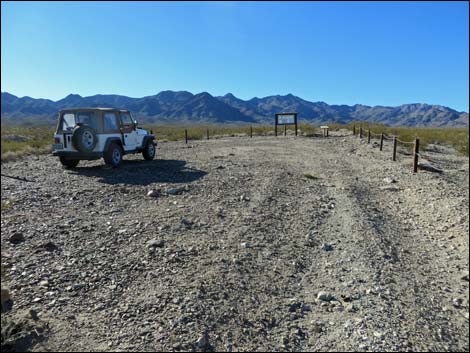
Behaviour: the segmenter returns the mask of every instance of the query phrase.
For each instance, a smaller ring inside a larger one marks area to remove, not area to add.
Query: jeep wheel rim
[[[87,148],[91,148],[93,144],[93,140],[94,140],[93,136],[89,131],[85,131],[82,136],[82,141],[85,147]]]
[[[117,148],[113,150],[112,158],[113,162],[115,165],[119,164],[121,158],[121,154],[119,150],[119,148],[118,150]]]
[[[149,155],[153,157],[155,153],[155,148],[153,144],[151,143],[150,142],[148,149],[148,151]]]

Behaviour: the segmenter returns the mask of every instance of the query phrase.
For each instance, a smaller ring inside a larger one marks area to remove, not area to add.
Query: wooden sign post
[[[413,158],[413,171],[415,174],[418,170],[418,166],[419,148],[419,142],[420,142],[419,138],[416,138],[415,140]]]

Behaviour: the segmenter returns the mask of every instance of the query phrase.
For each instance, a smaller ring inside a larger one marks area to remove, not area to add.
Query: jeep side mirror
[[[137,120],[134,120],[134,124],[137,128],[138,122]]]

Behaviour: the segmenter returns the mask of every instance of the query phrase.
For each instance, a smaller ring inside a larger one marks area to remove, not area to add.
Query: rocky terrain
[[[344,130],[325,137],[229,137],[191,143],[171,142],[158,144],[158,159],[148,163],[139,155],[126,157],[121,169],[107,169],[101,161],[81,162],[76,170],[62,170],[57,160],[47,154],[2,164],[1,191],[2,202],[1,237],[2,264],[8,267],[2,285],[9,288],[14,302],[12,310],[2,316],[2,349],[24,349],[36,351],[152,351],[469,351],[469,160],[442,146],[431,146],[425,154],[441,167],[444,173],[411,172],[411,156],[402,150],[392,163],[390,143],[380,152],[376,143],[370,145]]]

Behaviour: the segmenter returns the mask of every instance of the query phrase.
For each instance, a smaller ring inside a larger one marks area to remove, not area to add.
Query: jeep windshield
[[[97,120],[94,112],[86,111],[82,112],[78,111],[76,112],[68,112],[63,114],[61,120],[59,127],[59,130],[66,132],[67,131],[72,131],[78,123],[79,124],[86,125],[91,127],[96,130],[97,126]]]

